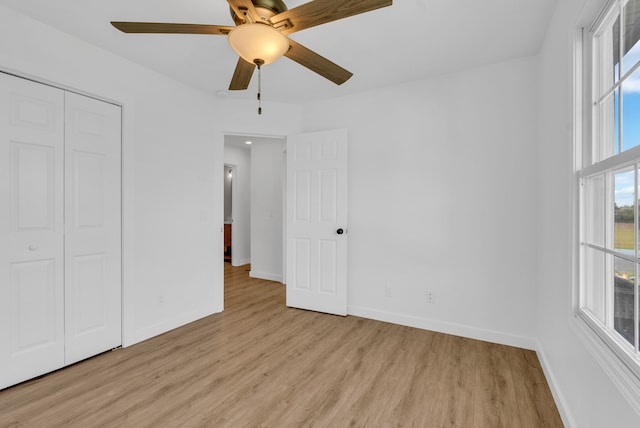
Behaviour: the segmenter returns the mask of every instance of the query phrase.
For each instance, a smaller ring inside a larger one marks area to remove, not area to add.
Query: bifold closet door
[[[64,366],[64,345],[63,187],[64,91],[0,73],[0,389]]]
[[[121,108],[114,105],[6,74],[0,72],[0,389],[38,376],[121,345]]]
[[[65,95],[65,315],[65,363],[70,364],[121,345],[121,107],[68,92]]]

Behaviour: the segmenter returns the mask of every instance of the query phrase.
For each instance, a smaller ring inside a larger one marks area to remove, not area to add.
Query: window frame
[[[573,217],[576,221],[573,232],[574,264],[573,320],[570,325],[587,348],[618,387],[636,411],[640,412],[640,349],[639,345],[640,279],[634,282],[634,304],[635,312],[634,327],[635,345],[631,351],[629,343],[617,332],[608,317],[614,317],[607,305],[613,307],[612,302],[605,303],[604,323],[582,305],[585,297],[585,259],[586,248],[593,248],[584,242],[587,224],[585,217],[585,180],[601,175],[604,177],[604,210],[610,209],[610,214],[603,214],[605,241],[598,251],[615,256],[614,245],[608,248],[606,234],[613,235],[613,176],[615,172],[632,166],[634,173],[635,194],[634,209],[634,248],[635,278],[640,277],[640,265],[638,219],[640,214],[638,205],[640,172],[640,145],[622,152],[620,139],[618,153],[608,157],[604,156],[603,145],[595,141],[600,135],[597,101],[605,99],[607,95],[597,90],[601,80],[598,70],[602,63],[595,53],[595,39],[607,21],[611,23],[617,13],[623,14],[623,8],[628,0],[609,0],[597,17],[590,29],[580,29],[574,37],[574,93],[574,173]],[[640,61],[620,77],[608,91],[622,90],[622,83],[636,70],[640,68]],[[606,261],[603,267],[607,284],[604,293],[614,294],[612,261],[607,272]],[[593,94],[598,94],[599,100]]]

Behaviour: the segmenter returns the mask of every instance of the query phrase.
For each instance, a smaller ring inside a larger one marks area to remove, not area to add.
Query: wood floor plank
[[[0,427],[79,427],[320,427],[558,427],[562,424],[535,352],[355,317],[339,317],[285,307],[284,285],[248,277],[248,267],[225,268],[225,311],[127,348],[103,354],[40,378],[0,391]]]
[[[480,348],[476,377],[475,406],[474,420],[481,426],[490,426],[498,428],[516,428],[521,426],[514,384],[507,354],[507,347],[494,344],[488,344]]]
[[[474,394],[475,378],[474,373],[478,359],[477,352],[477,342],[466,338],[451,336],[451,342],[448,352],[450,356],[448,364],[445,364],[441,373],[443,387],[441,392],[441,396],[443,400],[441,420],[441,426],[456,427],[468,427],[474,425]]]
[[[538,359],[534,351],[515,348],[507,348],[509,355],[509,362],[516,390],[516,394],[522,427],[530,428],[547,427],[559,427],[557,423],[560,419],[557,408],[553,403],[553,399]]]

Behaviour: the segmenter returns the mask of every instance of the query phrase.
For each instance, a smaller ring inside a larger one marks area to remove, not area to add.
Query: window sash
[[[588,99],[592,99],[592,128],[585,133],[598,138],[598,144],[590,144],[590,159],[583,159],[583,166],[604,160],[612,156],[623,152],[625,146],[631,145],[632,140],[625,137],[624,116],[624,104],[635,97],[625,87],[632,88],[637,85],[636,81],[639,77],[640,61],[637,61],[640,37],[640,5],[634,0],[615,0],[607,3],[607,8],[599,17],[596,25],[591,27],[589,41],[591,63],[585,66],[585,70],[594,71],[589,77],[590,81]],[[629,67],[625,62],[629,60]]]
[[[596,330],[602,330],[602,337],[607,339],[609,346],[624,348],[620,356],[635,368],[636,375],[640,378],[640,341],[639,334],[640,315],[638,283],[640,256],[638,249],[638,214],[638,179],[640,168],[640,158],[634,162],[617,165],[607,170],[597,172],[580,179],[580,222],[579,291],[577,313],[585,316]],[[634,214],[633,231],[633,254],[628,254],[615,247],[615,228],[614,211],[615,197],[614,176],[621,173],[633,171],[633,200]],[[616,329],[614,319],[617,314],[614,306],[616,302],[615,272],[614,261],[616,257],[633,263],[633,344],[629,343]],[[599,292],[599,283],[591,278],[594,269],[602,269],[602,274],[603,313],[600,318],[589,305],[588,299]],[[603,176],[602,201],[593,202],[593,194],[587,181]],[[605,255],[603,266],[594,268],[590,262],[594,257],[589,253],[594,251]],[[597,209],[602,211],[597,215],[590,215]],[[601,232],[594,238],[594,232]]]

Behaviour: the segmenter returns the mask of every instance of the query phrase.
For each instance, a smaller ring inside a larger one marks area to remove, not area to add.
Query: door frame
[[[282,155],[283,159],[282,180],[282,196],[283,194],[282,203],[282,216],[283,228],[282,232],[283,246],[282,275],[282,282],[285,286],[287,283],[287,223],[288,222],[287,211],[288,206],[287,203],[287,152],[286,137]]]
[[[222,166],[233,166],[235,176],[237,165],[226,162],[224,156],[225,144],[225,137],[229,136],[238,137],[245,137],[249,139],[278,139],[284,142],[283,154],[284,158],[282,174],[282,179],[283,185],[282,189],[283,209],[282,218],[283,240],[283,257],[282,276],[284,285],[286,278],[286,193],[286,143],[287,135],[266,134],[249,132],[233,131],[221,131],[218,135],[222,142],[223,147],[222,154]],[[225,286],[224,275],[224,258],[222,254],[219,261],[223,274],[223,279],[222,296],[224,302],[224,290]],[[234,206],[237,201],[235,194],[237,186],[232,186],[232,216],[233,218]],[[232,226],[232,267],[234,258],[236,259],[233,242],[235,238],[235,228]],[[223,248],[224,240],[224,236],[221,232],[220,239],[219,248]],[[224,228],[224,205],[221,211],[222,222],[221,227]],[[224,198],[224,183],[221,183],[222,195]],[[251,238],[248,240],[251,242]]]
[[[282,237],[283,241],[282,256],[282,283],[287,285],[287,247],[288,243],[287,232],[288,209],[287,202],[287,143],[289,136],[295,134],[282,135],[256,134],[256,133],[236,131],[221,131],[218,136],[222,143],[222,165],[233,165],[226,162],[224,157],[225,143],[225,137],[230,136],[236,136],[250,138],[257,138],[280,139],[285,143],[282,152],[283,159],[282,178],[282,220]],[[224,308],[224,292],[225,288],[224,271],[224,259],[221,253],[219,260],[222,277],[222,286],[220,293],[222,301],[221,310]],[[221,232],[218,248],[223,249],[224,236]],[[233,194],[235,186],[232,185],[232,216],[234,211],[233,207],[235,198]],[[224,207],[221,208],[221,216],[222,220],[221,229],[223,229],[224,219]],[[232,244],[232,265],[234,258],[234,245]],[[224,183],[221,183],[221,191],[224,192]],[[232,228],[232,243],[234,238],[234,228]],[[321,131],[312,131],[315,132],[323,132]]]

